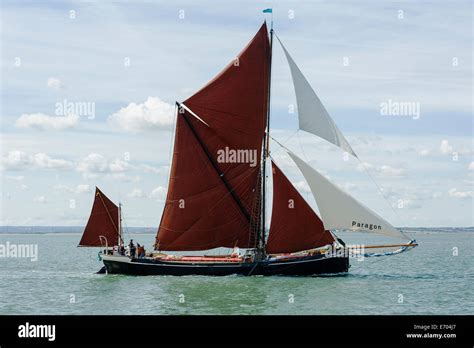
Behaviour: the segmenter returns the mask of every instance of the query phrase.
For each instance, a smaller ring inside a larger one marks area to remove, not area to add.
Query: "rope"
[[[297,136],[298,140],[303,156],[306,161],[308,161],[308,159],[306,155],[303,147],[301,141],[299,134],[299,132],[297,132]]]
[[[359,157],[356,157],[360,163],[365,173],[369,176],[372,181],[376,186],[382,197],[387,203],[393,212],[399,220],[401,224],[406,226],[406,223],[397,212],[393,207],[386,196],[385,195],[382,189],[378,184],[375,179],[365,167],[363,163]],[[400,227],[400,233],[406,238],[410,240],[412,236],[409,237]]]
[[[123,220],[123,225],[125,225],[125,230],[124,230],[122,225],[122,233],[125,232],[129,238],[130,237],[131,237],[129,232],[128,230],[128,226],[125,221],[125,216],[124,218],[123,209],[121,212],[122,222]],[[122,241],[124,242],[123,239]]]

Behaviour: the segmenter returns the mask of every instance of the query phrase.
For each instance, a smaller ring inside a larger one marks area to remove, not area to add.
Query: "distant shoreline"
[[[64,234],[77,233],[82,233],[84,230],[84,226],[0,226],[0,234],[40,234],[48,234],[60,233]],[[153,227],[129,227],[124,230],[129,233],[156,233],[157,228]]]
[[[84,228],[83,226],[0,226],[0,234],[73,234],[82,233]],[[431,232],[435,233],[442,232],[452,233],[467,232],[474,232],[474,226],[472,227],[406,227],[402,228],[404,232],[412,233],[421,232]],[[136,234],[156,234],[158,228],[154,227],[128,227],[126,230],[127,233]]]

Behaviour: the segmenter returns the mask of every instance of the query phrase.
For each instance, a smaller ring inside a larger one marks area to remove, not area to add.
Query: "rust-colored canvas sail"
[[[101,246],[100,236],[104,236],[107,240],[109,246],[118,245],[119,234],[118,231],[119,224],[118,217],[118,207],[96,187],[95,197],[91,213],[79,245],[80,246],[94,247]]]
[[[259,203],[260,197],[260,161],[266,121],[270,50],[267,29],[265,23],[250,43],[221,73],[198,92],[182,103],[190,110],[180,107],[177,116],[174,150],[167,197],[162,219],[158,231],[155,247],[161,250],[204,250],[219,247],[238,247],[247,248],[255,246],[255,232],[259,225],[260,217]]]
[[[312,249],[332,243],[334,240],[330,232],[325,230],[322,222],[317,215],[273,161],[272,160],[273,182],[273,208],[269,236],[266,248],[267,253],[273,254],[278,253],[289,253]]]

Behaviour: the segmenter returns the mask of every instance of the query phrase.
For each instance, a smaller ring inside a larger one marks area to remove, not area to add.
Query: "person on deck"
[[[138,258],[144,258],[145,256],[145,250],[144,246],[137,243],[137,250]]]
[[[131,239],[129,245],[129,247],[130,257],[134,258],[136,254],[136,248],[133,242],[133,239]]]
[[[240,251],[239,247],[235,246],[233,249],[232,253],[231,254],[231,258],[238,258],[240,255]]]

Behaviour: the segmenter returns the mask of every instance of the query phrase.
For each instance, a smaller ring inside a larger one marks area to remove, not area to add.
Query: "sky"
[[[260,11],[271,6],[274,12],[274,29],[361,160],[345,157],[339,148],[298,128],[296,101],[289,68],[281,48],[276,41],[273,48],[271,134],[353,196],[397,226],[473,226],[474,175],[472,98],[473,94],[472,61],[473,23],[471,1],[457,1],[455,6],[443,1],[198,1],[19,1],[2,0],[1,11],[1,101],[0,108],[1,142],[1,194],[0,225],[27,225],[80,226],[86,223],[92,204],[94,187],[99,186],[113,201],[122,201],[126,226],[158,227],[165,198],[172,147],[175,102],[186,99],[221,71],[250,40],[268,15]],[[276,143],[271,143],[272,156],[311,205],[317,210],[307,184],[295,165]],[[383,111],[384,106],[410,102],[414,109],[402,115]]]

